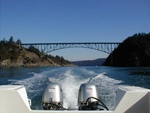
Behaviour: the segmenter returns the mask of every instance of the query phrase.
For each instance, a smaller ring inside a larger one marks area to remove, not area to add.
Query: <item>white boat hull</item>
[[[0,113],[67,113],[65,112],[72,113],[150,113],[150,90],[148,89],[138,87],[126,86],[122,86],[118,89],[116,97],[116,108],[112,111],[80,111],[74,110],[70,111],[64,110],[66,111],[55,111],[49,110],[51,111],[45,110],[31,110],[29,103],[29,99],[28,99],[25,87],[21,85],[1,85],[0,88]]]

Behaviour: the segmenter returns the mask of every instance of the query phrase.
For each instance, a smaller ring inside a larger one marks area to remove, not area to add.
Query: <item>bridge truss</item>
[[[69,48],[85,48],[92,49],[104,52],[108,54],[109,54],[121,43],[113,42],[83,42],[79,43],[26,43],[22,44],[23,47],[28,48],[31,46],[33,46],[41,51],[41,52],[46,53],[46,54],[57,50]]]

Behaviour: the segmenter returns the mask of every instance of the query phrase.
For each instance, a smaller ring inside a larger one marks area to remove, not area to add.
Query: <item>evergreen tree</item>
[[[15,43],[12,35],[9,40],[9,41],[10,44],[14,44]]]

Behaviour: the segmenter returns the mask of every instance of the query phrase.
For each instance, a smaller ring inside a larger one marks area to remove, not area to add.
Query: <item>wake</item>
[[[99,97],[106,105],[110,110],[114,109],[115,105],[115,101],[116,91],[118,87],[118,84],[122,83],[122,81],[116,80],[109,77],[108,77],[106,72],[101,73],[97,73],[93,71],[91,71],[84,69],[83,70],[78,68],[79,69],[69,68],[58,68],[60,69],[55,69],[47,71],[45,71],[41,73],[31,73],[33,76],[30,77],[25,79],[19,80],[14,80],[10,79],[11,83],[16,84],[21,84],[25,86],[27,90],[27,92],[29,96],[33,101],[34,104],[34,100],[35,101],[37,105],[33,105],[33,109],[42,109],[41,102],[42,102],[41,99],[43,91],[45,87],[49,81],[58,83],[62,86],[63,94],[63,106],[68,109],[78,109],[77,103],[78,95],[79,88],[82,83],[92,83],[96,85],[98,89]],[[86,76],[85,74],[86,72]]]

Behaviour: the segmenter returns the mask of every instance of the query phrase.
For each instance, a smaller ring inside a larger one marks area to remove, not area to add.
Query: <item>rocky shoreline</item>
[[[0,61],[0,66],[3,67],[24,67],[39,66],[75,66],[75,65],[69,62],[64,63],[60,62],[57,62],[49,58],[41,57],[36,54],[26,50],[27,49],[22,49],[21,53],[20,54],[17,59],[13,60],[9,59],[7,59]]]
[[[18,44],[13,41],[12,40],[12,39],[8,41],[0,41],[0,67],[23,67],[40,66],[75,66],[74,64],[66,60],[62,57],[58,56],[54,57],[54,56],[41,53],[39,50],[32,46],[32,47],[27,48],[21,47],[21,44]]]

